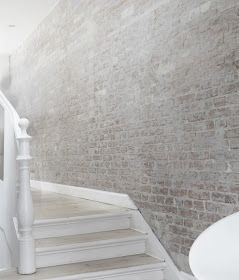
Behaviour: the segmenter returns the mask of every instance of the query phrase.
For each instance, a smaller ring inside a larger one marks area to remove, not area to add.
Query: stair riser
[[[112,258],[144,253],[146,249],[145,239],[139,239],[141,240],[124,241],[120,241],[110,244],[106,244],[108,243],[93,246],[89,246],[84,248],[78,248],[66,249],[61,251],[57,251],[37,252],[36,261],[38,268],[43,267],[51,266],[88,261]]]
[[[93,219],[85,219],[87,220],[82,219],[73,221],[67,221],[56,223],[52,222],[52,223],[49,222],[41,224],[34,225],[33,232],[35,239],[63,236],[70,235],[82,234],[98,232],[104,231],[108,231],[122,229],[128,229],[130,226],[130,215],[122,215],[120,216],[103,218]]]
[[[106,280],[104,279],[113,280],[164,280],[164,275],[162,271],[150,271],[146,272],[143,272],[131,274],[119,275],[113,275],[100,277],[90,278],[79,278],[73,280]],[[68,278],[67,280],[69,280]]]
[[[54,278],[54,280],[164,280],[164,270],[159,268],[157,269],[140,269],[140,267],[137,271],[137,269],[132,270],[130,269],[125,269],[114,271],[109,271],[95,273],[85,274],[64,277],[58,278]],[[51,279],[47,279],[45,280],[49,280]]]

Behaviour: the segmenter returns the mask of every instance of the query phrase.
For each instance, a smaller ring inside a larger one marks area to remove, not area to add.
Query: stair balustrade
[[[27,132],[29,121],[23,118],[20,118],[16,111],[4,95],[0,90],[0,104],[4,111],[4,141],[3,178],[2,182],[3,186],[3,190],[0,194],[7,203],[2,206],[0,218],[0,225],[6,232],[6,236],[8,236],[8,242],[11,246],[11,251],[14,252],[15,258],[14,257],[11,266],[17,266],[19,274],[31,274],[36,271],[35,256],[35,245],[32,231],[34,219],[33,201],[30,186],[30,175],[29,162],[31,158],[30,155],[30,142],[31,138]],[[17,181],[19,185],[19,190],[17,190]],[[14,219],[17,223],[13,223]],[[15,237],[13,233],[15,230]]]

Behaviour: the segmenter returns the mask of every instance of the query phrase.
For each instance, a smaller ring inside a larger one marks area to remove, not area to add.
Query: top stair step
[[[82,216],[97,215],[111,213],[121,211],[126,209],[112,205],[80,198],[67,195],[62,195],[57,193],[49,192],[42,192],[34,190],[32,191],[33,197],[35,216],[35,220],[41,220],[58,219],[65,218]]]
[[[33,228],[34,237],[37,239],[69,235],[84,234],[105,231],[109,231],[121,229],[126,229],[130,227],[131,212],[127,209],[103,203],[55,193],[51,192],[42,192],[33,190],[33,196],[35,212],[35,222]]]

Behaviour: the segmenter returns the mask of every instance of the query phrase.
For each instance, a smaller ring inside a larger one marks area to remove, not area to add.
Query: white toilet
[[[190,251],[189,258],[190,266],[193,273],[198,280],[239,280],[239,212],[238,212],[219,221],[211,226],[202,233],[196,240],[192,246]]]

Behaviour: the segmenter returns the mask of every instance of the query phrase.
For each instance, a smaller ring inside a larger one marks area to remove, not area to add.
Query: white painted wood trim
[[[18,125],[20,118],[18,114],[12,105],[0,89],[0,103],[3,108],[8,112],[10,117],[12,121],[13,128],[14,128],[15,135],[16,137],[21,135],[20,127]]]
[[[5,269],[5,268],[0,269],[0,273],[6,273],[17,272],[16,268],[14,267],[10,268]]]
[[[180,272],[181,278],[183,280],[197,280],[195,277],[189,274],[182,271]]]
[[[18,222],[17,217],[13,217],[13,221],[15,232],[18,240],[20,238],[18,230]]]
[[[81,234],[85,234],[94,232],[98,232],[114,230],[121,229],[127,229],[130,227],[131,211],[123,211],[120,213],[100,214],[98,215],[74,217],[70,218],[45,220],[39,220],[35,221],[34,228],[34,234],[35,238],[43,238],[61,236],[68,235]]]
[[[29,122],[27,119],[21,118],[18,123],[21,133],[17,138],[18,150],[18,154],[16,159],[18,163],[19,181],[19,191],[17,205],[18,231],[19,236],[18,243],[18,273],[23,275],[28,274],[36,273],[35,256],[35,242],[32,233],[32,229],[34,221],[34,211],[33,202],[30,185],[30,171],[29,162],[31,158],[30,153],[30,143],[31,137],[28,135],[27,130],[29,126]]]
[[[34,222],[34,226],[39,226],[39,225],[43,226],[45,225],[46,226],[59,224],[63,224],[63,225],[67,223],[68,224],[77,222],[82,221],[88,221],[92,222],[94,220],[98,221],[114,219],[120,219],[121,217],[126,218],[130,218],[131,216],[131,212],[129,211],[126,211],[122,212],[116,212],[100,214],[93,215],[79,216],[63,218],[49,219],[37,220]]]
[[[31,187],[34,189],[40,190],[44,192],[44,191],[48,191],[57,193],[67,195],[78,197],[85,199],[91,200],[123,207],[130,209],[136,210],[138,209],[134,203],[127,194],[116,193],[93,189],[73,186],[53,183],[48,182],[44,182],[35,180],[31,180]]]

